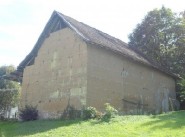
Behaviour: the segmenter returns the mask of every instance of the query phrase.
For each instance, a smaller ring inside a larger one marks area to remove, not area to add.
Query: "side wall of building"
[[[117,54],[113,52],[97,46],[95,45],[88,45],[87,48],[88,53],[87,76],[87,106],[92,106],[97,108],[102,111],[105,103],[109,103],[116,107],[119,111],[125,113],[129,114],[136,113],[160,113],[163,111],[169,111],[169,98],[176,98],[175,91],[175,83],[174,79],[165,74],[153,69],[127,59],[122,56]]]
[[[60,116],[62,112],[67,106],[68,104],[73,105],[78,109],[81,109],[82,105],[86,105],[87,77],[86,78],[87,63],[87,54],[86,43],[81,40],[73,31],[68,28],[66,28],[50,34],[49,38],[46,38],[43,44],[39,50],[38,54],[33,65],[27,66],[24,70],[23,77],[22,90],[21,101],[21,105],[23,108],[26,104],[29,105],[37,106],[39,113],[40,118],[56,118]]]

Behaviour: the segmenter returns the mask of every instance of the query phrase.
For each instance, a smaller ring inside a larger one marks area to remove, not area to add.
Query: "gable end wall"
[[[86,103],[87,80],[86,76],[87,64],[87,52],[86,45],[70,28],[66,28],[50,34],[50,37],[46,38],[43,44],[40,49],[33,65],[27,66],[24,70],[23,77],[22,90],[21,101],[21,105],[23,108],[26,104],[29,105],[37,106],[39,113],[40,118],[55,118],[60,117],[63,111],[67,106],[68,104],[73,105],[78,109],[81,109]]]

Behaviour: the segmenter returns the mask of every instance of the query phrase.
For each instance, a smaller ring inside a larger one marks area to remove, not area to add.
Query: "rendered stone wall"
[[[116,107],[119,111],[125,113],[129,114],[136,113],[159,113],[163,111],[169,111],[169,97],[174,99],[176,98],[175,91],[175,83],[174,79],[158,71],[127,59],[121,56],[110,51],[94,45],[88,45],[87,52],[88,50],[87,79],[88,83],[87,84],[87,106],[92,106],[97,108],[102,111],[105,103],[109,103]]]
[[[23,77],[21,103],[22,108],[27,104],[37,106],[39,113],[40,118],[51,118],[49,117],[55,118],[59,117],[68,104],[73,105],[78,109],[81,109],[83,105],[86,105],[87,80],[86,74],[87,66],[87,53],[86,44],[72,31],[68,27],[59,31],[52,33],[44,42],[40,49],[33,65],[27,66],[24,70]]]
[[[68,104],[73,105],[78,109],[80,109],[84,106],[93,106],[102,111],[105,103],[109,103],[117,108],[121,112],[129,114],[132,113],[158,113],[169,110],[169,97],[174,99],[176,98],[175,91],[175,83],[174,79],[158,71],[127,59],[113,52],[94,45],[88,45],[73,32],[68,27],[59,31],[52,33],[44,42],[40,49],[33,65],[28,66],[24,69],[23,78],[21,100],[21,105],[23,108],[26,104],[36,106],[37,104],[40,118],[57,118],[61,116],[61,114]]]

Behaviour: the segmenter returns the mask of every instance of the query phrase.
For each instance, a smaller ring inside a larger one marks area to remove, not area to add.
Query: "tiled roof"
[[[145,56],[137,50],[130,47],[124,42],[116,38],[96,29],[76,20],[70,17],[64,15],[56,11],[54,11],[50,19],[49,20],[40,36],[33,49],[26,58],[22,61],[18,67],[18,71],[23,71],[24,68],[32,62],[37,55],[38,51],[46,37],[48,37],[50,33],[61,29],[64,27],[68,27],[72,29],[74,31],[85,41],[92,44],[98,45],[105,48],[122,55],[126,57],[135,61],[153,68],[163,72],[173,77],[177,77],[175,75],[166,71],[161,68],[156,64],[155,64]]]

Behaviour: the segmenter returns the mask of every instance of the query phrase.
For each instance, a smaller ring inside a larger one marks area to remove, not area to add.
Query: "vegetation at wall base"
[[[28,121],[37,120],[38,118],[38,112],[37,107],[32,106],[30,105],[26,105],[25,108],[21,109],[20,108],[19,115],[20,119],[23,121]]]
[[[108,103],[105,103],[105,114],[103,116],[104,121],[105,120],[109,120],[114,117],[118,114],[118,111],[112,106]]]
[[[68,104],[61,116],[61,119],[64,120],[70,120],[77,119],[81,118],[81,110],[76,109],[75,107]]]
[[[108,103],[105,103],[105,112],[103,113],[99,111],[94,107],[90,106],[86,108],[84,108],[81,110],[76,109],[75,107],[68,104],[61,116],[61,119],[64,120],[70,120],[83,118],[81,119],[85,120],[92,119],[96,119],[100,120],[100,119],[104,121],[108,121],[112,118],[118,114],[118,111],[112,106]]]
[[[185,111],[180,111],[178,112],[170,112],[165,114],[157,115],[136,115],[120,116],[116,116],[108,122],[103,121],[95,119],[92,119],[84,121],[79,119],[73,120],[67,120],[63,121],[59,120],[40,120],[24,122],[6,121],[0,121],[0,136],[3,137],[51,137],[62,137],[60,136],[67,137],[107,137],[163,137],[184,137],[185,133],[185,121],[184,117],[185,115]]]
[[[88,119],[92,119],[96,118],[98,112],[99,114],[100,112],[99,113],[95,107],[90,107],[92,106],[88,107],[87,108],[83,110],[83,119],[86,120]]]

